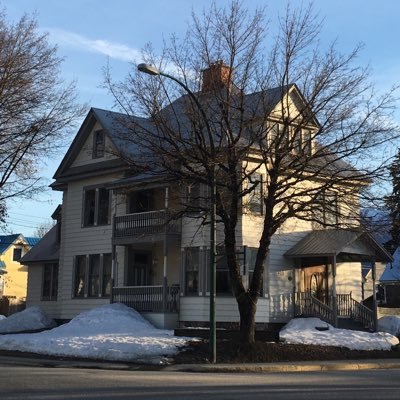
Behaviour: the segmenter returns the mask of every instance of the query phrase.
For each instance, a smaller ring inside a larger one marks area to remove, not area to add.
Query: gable
[[[116,159],[115,152],[115,147],[112,143],[103,126],[97,121],[96,121],[91,128],[86,133],[86,138],[84,141],[82,137],[82,145],[76,153],[75,157],[72,161],[70,166],[75,167]],[[105,132],[104,137],[104,157],[95,158],[93,153],[95,144],[95,136],[97,131],[101,131]]]
[[[287,116],[290,120],[294,120],[295,123],[297,119],[300,125],[306,125],[312,127],[319,128],[319,124],[303,96],[300,92],[296,85],[291,85],[289,91],[284,94],[283,99],[278,101],[272,110],[270,115],[272,118],[281,119],[283,115]]]
[[[108,168],[121,167],[120,159],[113,154],[116,152],[116,147],[111,137],[112,131],[112,124],[107,124],[107,120],[102,121],[100,117],[105,111],[91,108],[89,112],[78,131],[69,148],[54,175],[53,179],[62,182],[64,178],[73,176],[76,177],[88,171],[92,174]],[[104,156],[97,158],[93,158],[94,136],[96,131],[103,130],[105,139]],[[58,182],[51,185],[56,188]],[[112,112],[109,112],[112,116]]]

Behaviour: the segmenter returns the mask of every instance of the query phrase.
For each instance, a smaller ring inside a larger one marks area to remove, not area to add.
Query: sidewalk
[[[170,372],[218,373],[268,373],[301,372],[336,371],[377,369],[400,369],[400,359],[379,359],[357,360],[318,361],[296,362],[260,363],[226,364],[182,364],[162,365],[140,364],[125,362],[112,362],[93,360],[76,360],[30,357],[22,355],[4,355],[0,354],[0,365],[9,365],[39,367],[62,368],[106,369],[115,370],[150,370]]]

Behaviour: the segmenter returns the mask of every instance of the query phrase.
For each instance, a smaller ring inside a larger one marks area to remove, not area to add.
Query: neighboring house
[[[385,269],[383,273],[379,279],[379,287],[380,301],[379,308],[380,314],[393,314],[400,315],[400,247],[398,247],[393,255],[393,261],[387,264]]]
[[[19,301],[23,301],[26,299],[28,270],[26,266],[20,263],[21,258],[40,240],[37,238],[29,237],[25,237],[21,234],[16,234],[12,235],[0,235],[0,297],[5,297]]]
[[[89,112],[55,174],[52,189],[63,192],[63,203],[58,215],[58,223],[22,261],[29,266],[28,293],[28,305],[41,305],[54,319],[69,319],[81,312],[109,302],[122,302],[137,309],[159,327],[172,327],[189,325],[206,326],[209,320],[209,228],[201,226],[198,220],[186,216],[170,220],[168,211],[178,207],[172,194],[183,190],[177,183],[144,174],[134,175],[125,161],[113,154],[129,150],[115,133],[125,115],[93,108]],[[294,219],[287,222],[273,238],[270,254],[265,263],[263,290],[257,306],[256,321],[259,327],[286,322],[295,315],[316,315],[332,321],[339,316],[348,316],[349,310],[343,304],[360,309],[361,291],[361,262],[365,260],[390,261],[390,255],[367,234],[357,230],[326,230],[309,222]],[[238,227],[238,254],[241,260],[243,281],[247,283],[252,274],[252,268],[262,226],[262,208],[252,200],[242,211]],[[236,302],[230,291],[228,271],[223,255],[217,261],[217,290],[216,313],[217,323],[231,326],[240,320]],[[304,101],[296,86],[291,84],[284,92],[293,107]],[[282,90],[271,89],[267,109],[271,116],[280,103]],[[309,129],[319,129],[316,123],[305,130],[304,138],[310,138]],[[308,142],[304,144],[310,152],[315,144]],[[217,235],[220,243],[222,234],[219,229]],[[248,101],[256,101],[254,93]],[[335,201],[328,195],[326,201]],[[326,210],[326,218],[332,218]]]

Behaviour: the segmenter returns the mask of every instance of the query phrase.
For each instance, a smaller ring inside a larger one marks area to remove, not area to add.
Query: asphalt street
[[[244,399],[300,399],[329,399],[399,399],[400,387],[400,369],[381,370],[271,373],[202,373],[151,371],[85,369],[77,368],[18,366],[0,364],[0,400],[27,399],[31,400],[102,399],[117,400],[121,399],[176,400],[225,399],[229,400]]]

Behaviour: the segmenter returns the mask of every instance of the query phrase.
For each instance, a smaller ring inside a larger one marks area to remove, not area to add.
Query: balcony
[[[115,216],[113,223],[113,240],[114,244],[123,244],[132,239],[149,235],[153,236],[153,237],[158,235],[161,237],[166,234],[170,234],[175,235],[180,234],[181,230],[180,220],[173,220],[171,217],[171,213],[165,210],[158,210],[156,211],[152,211]]]

